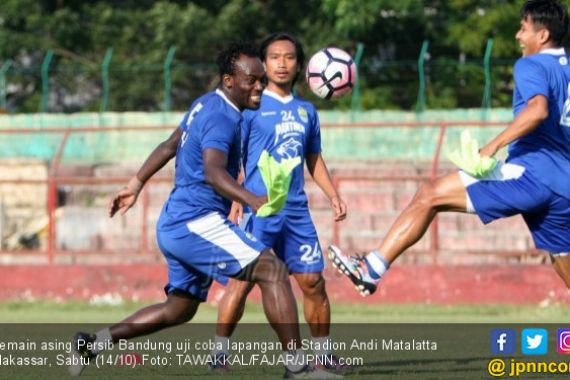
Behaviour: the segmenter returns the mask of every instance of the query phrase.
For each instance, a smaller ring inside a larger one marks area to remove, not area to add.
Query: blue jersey
[[[240,124],[242,117],[238,108],[230,102],[220,90],[203,95],[194,102],[180,124],[182,135],[176,154],[175,179],[174,188],[162,211],[158,224],[158,229],[166,229],[176,227],[191,220],[212,212],[218,212],[224,215],[228,214],[232,202],[218,194],[205,180],[202,155],[204,150],[211,148],[224,152],[228,157],[228,163],[227,170],[233,178],[237,178],[240,165],[240,149],[241,145]]]
[[[547,98],[549,109],[548,118],[543,122],[532,132],[513,142],[509,147],[509,162],[522,165],[536,178],[555,193],[570,200],[570,100],[569,96],[570,74],[570,68],[568,58],[565,54],[564,49],[549,49],[536,54],[519,59],[516,63],[514,69],[515,88],[513,98],[513,106],[515,117],[526,107],[528,101],[535,96],[542,95]]]
[[[286,158],[301,157],[301,164],[293,170],[291,184],[285,209],[289,211],[302,211],[308,207],[307,197],[304,191],[304,161],[307,154],[320,153],[321,149],[320,126],[316,110],[312,104],[299,98],[290,95],[284,98],[266,89],[262,96],[260,109],[256,111],[245,111],[242,125],[243,157],[243,164],[245,172],[245,188],[251,192],[259,196],[268,194],[257,165],[257,163],[263,150],[267,150],[278,162]]]

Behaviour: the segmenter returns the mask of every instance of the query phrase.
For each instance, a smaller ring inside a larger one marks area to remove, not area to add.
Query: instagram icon
[[[566,328],[561,328],[563,329],[558,329],[557,351],[561,354],[570,354],[570,329]]]

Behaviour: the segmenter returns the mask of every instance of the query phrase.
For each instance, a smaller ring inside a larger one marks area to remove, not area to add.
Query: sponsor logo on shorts
[[[251,233],[247,232],[246,233],[246,237],[252,241],[256,242],[257,240]]]

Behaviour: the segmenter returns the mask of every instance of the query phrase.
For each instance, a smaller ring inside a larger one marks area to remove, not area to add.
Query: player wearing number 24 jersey
[[[267,191],[257,165],[262,152],[266,151],[278,162],[287,159],[300,158],[301,163],[291,172],[291,182],[285,207],[276,215],[259,217],[245,210],[241,225],[249,235],[254,237],[266,246],[273,248],[278,257],[282,259],[302,291],[305,318],[309,325],[313,341],[321,348],[314,351],[317,356],[325,359],[320,361],[323,368],[344,371],[350,369],[321,343],[329,342],[330,316],[330,307],[322,273],[324,261],[316,230],[309,213],[307,197],[304,190],[304,163],[310,174],[329,200],[334,214],[335,221],[342,221],[346,216],[346,206],[335,189],[321,154],[320,126],[316,110],[312,104],[293,95],[292,88],[303,66],[304,56],[302,47],[296,38],[286,33],[276,33],[266,38],[261,45],[261,56],[266,68],[268,83],[261,99],[261,107],[255,112],[244,112],[242,124],[242,153],[245,189],[258,196],[266,195]],[[251,284],[230,280],[220,304],[215,340],[225,346],[243,312],[247,296],[252,288]],[[239,220],[242,210],[240,206],[234,203],[230,219]],[[230,353],[214,349],[213,357],[222,357]]]
[[[307,155],[320,154],[321,150],[320,129],[318,117],[313,105],[290,94],[283,97],[269,90],[265,90],[262,96],[261,109],[257,112],[244,111],[244,120],[242,124],[243,160],[245,179],[244,185],[247,190],[259,196],[267,194],[257,163],[261,154],[265,150],[278,161],[296,157],[301,157],[301,164],[293,170],[289,193],[285,207],[278,215],[261,218],[254,216],[246,209],[244,223],[246,230],[269,246],[274,247],[277,254],[287,265],[292,272],[305,273],[315,273],[323,270],[323,258],[315,229],[309,214],[307,197],[304,190],[304,162]]]

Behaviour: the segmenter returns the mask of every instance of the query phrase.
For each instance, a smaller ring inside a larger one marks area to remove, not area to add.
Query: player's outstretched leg
[[[138,311],[131,316],[118,323],[93,334],[78,331],[72,342],[73,346],[70,354],[74,360],[71,362],[79,364],[69,366],[68,370],[71,376],[79,376],[83,370],[96,355],[108,348],[113,344],[122,339],[128,339],[149,334],[168,327],[184,323],[192,319],[198,308],[200,300],[184,293],[173,292],[168,295],[166,302],[149,306]]]
[[[436,214],[444,211],[467,212],[467,196],[466,185],[458,173],[453,173],[438,179],[432,183],[423,184],[409,204],[392,225],[379,247],[365,256],[359,257],[350,257],[343,254],[341,250],[336,247],[329,247],[329,257],[336,267],[353,282],[363,297],[372,294],[377,289],[377,284],[394,260],[408,248],[414,244],[424,235]]]
[[[373,294],[377,288],[377,281],[371,277],[368,271],[368,267],[365,262],[364,257],[356,256],[348,256],[343,253],[340,248],[333,245],[328,246],[328,257],[334,267],[342,274],[346,275],[351,281],[362,296],[367,296]]]
[[[317,273],[294,273],[293,275],[303,293],[304,315],[311,331],[313,350],[317,357],[315,367],[340,372],[350,372],[354,367],[342,363],[342,360],[338,357],[329,349],[331,345],[330,330],[330,323],[331,319],[329,299],[325,287],[325,279],[320,272]]]
[[[255,285],[253,282],[242,281],[230,279],[225,289],[224,295],[220,300],[218,308],[218,317],[216,329],[216,335],[214,339],[216,348],[211,354],[213,360],[209,364],[210,369],[214,370],[229,371],[228,359],[230,354],[229,349],[229,340],[244,313],[246,298]]]

